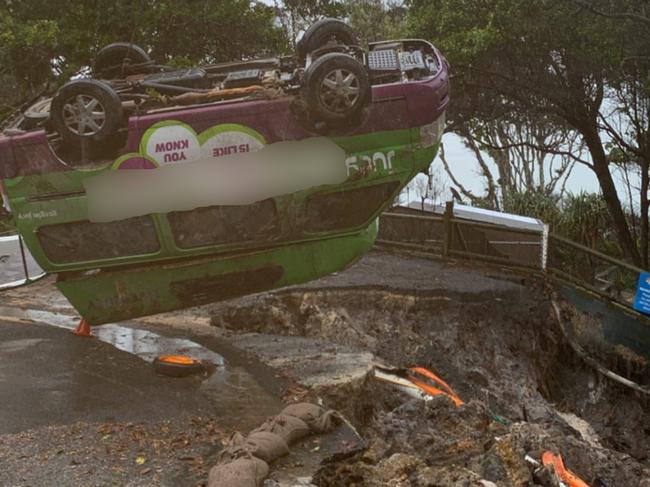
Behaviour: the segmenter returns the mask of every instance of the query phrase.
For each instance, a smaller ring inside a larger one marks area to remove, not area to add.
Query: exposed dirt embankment
[[[212,324],[232,331],[320,337],[334,343],[350,345],[375,354],[378,361],[397,366],[424,366],[439,373],[467,403],[458,409],[444,397],[425,402],[402,395],[397,390],[368,378],[364,383],[325,390],[325,402],[346,414],[369,442],[369,449],[356,457],[335,461],[323,467],[313,483],[322,486],[368,485],[421,486],[489,486],[491,481],[499,486],[555,485],[534,474],[523,458],[527,454],[539,459],[543,449],[561,453],[569,467],[591,485],[621,486],[650,485],[650,412],[648,400],[597,374],[577,357],[560,331],[549,300],[540,283],[507,280],[494,284],[494,277],[467,270],[467,292],[463,292],[463,270],[437,263],[436,286],[418,286],[408,290],[409,274],[416,267],[412,259],[406,259],[400,286],[369,286],[367,273],[399,275],[401,266],[393,256],[382,271],[382,256],[372,256],[376,261],[356,266],[318,286],[250,297],[213,307]],[[445,276],[449,276],[450,288],[445,291]],[[412,278],[420,283],[421,273]]]

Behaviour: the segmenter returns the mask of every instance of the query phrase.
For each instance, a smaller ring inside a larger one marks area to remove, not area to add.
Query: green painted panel
[[[106,170],[108,166],[94,170],[72,171],[19,178],[6,185],[18,229],[31,253],[42,268],[49,272],[58,272],[96,268],[103,268],[205,255],[254,250],[263,247],[301,242],[319,238],[350,234],[360,231],[388,205],[392,199],[418,172],[426,169],[435,156],[437,146],[423,149],[419,146],[419,129],[409,129],[333,139],[349,154],[346,163],[349,175],[348,180],[342,185],[322,186],[273,198],[279,217],[278,236],[271,241],[230,243],[191,248],[180,248],[176,243],[165,214],[152,215],[157,231],[161,250],[152,254],[136,255],[122,255],[114,257],[63,263],[59,260],[49,258],[39,240],[39,228],[44,226],[84,221],[88,218],[85,194],[83,190],[83,180]],[[308,233],[304,231],[306,218],[305,205],[310,197],[318,193],[351,190],[396,182],[396,190],[379,209],[354,228],[344,228],[318,233]],[[137,238],[135,234],[118,236],[114,238]]]
[[[368,228],[357,234],[289,245],[279,248],[218,258],[203,258],[171,262],[164,265],[156,265],[101,271],[87,275],[75,273],[59,275],[57,286],[75,308],[92,324],[112,322],[184,308],[278,287],[306,282],[342,269],[359,258],[372,247],[377,234],[376,219]]]

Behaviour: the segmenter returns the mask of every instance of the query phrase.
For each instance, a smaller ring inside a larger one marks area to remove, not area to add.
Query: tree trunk
[[[620,245],[624,253],[631,262],[637,266],[641,266],[641,258],[636,244],[632,236],[615,187],[609,168],[607,157],[603,147],[602,142],[596,128],[594,127],[582,132],[591,155],[593,164],[592,168],[595,173],[600,185],[604,199],[607,205],[617,236]]]
[[[641,177],[640,200],[640,246],[642,265],[644,269],[649,269],[649,257],[648,253],[649,249],[649,244],[648,240],[649,236],[649,228],[648,215],[650,203],[648,197],[648,191],[650,183],[650,178],[649,169],[650,161],[645,156],[641,161]]]

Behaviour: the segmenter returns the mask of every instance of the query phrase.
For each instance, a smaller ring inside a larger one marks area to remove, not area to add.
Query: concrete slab
[[[235,346],[253,353],[269,365],[280,370],[293,377],[302,385],[316,389],[320,388],[340,385],[363,379],[372,369],[375,359],[372,353],[350,347],[334,344],[328,341],[316,338],[247,333],[232,336],[229,340]]]

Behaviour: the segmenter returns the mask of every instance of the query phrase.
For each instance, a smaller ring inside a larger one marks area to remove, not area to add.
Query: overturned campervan
[[[339,21],[326,18],[308,29],[294,57],[237,62],[177,71],[151,63],[145,51],[130,44],[115,43],[99,53],[92,79],[74,80],[14,119],[0,138],[0,173],[17,227],[36,260],[46,271],[57,274],[57,286],[90,324],[97,324],[181,308],[314,279],[350,264],[373,245],[377,216],[415,175],[428,167],[437,152],[450,96],[446,61],[426,40],[404,40],[374,43],[365,50],[358,47],[351,28]]]

